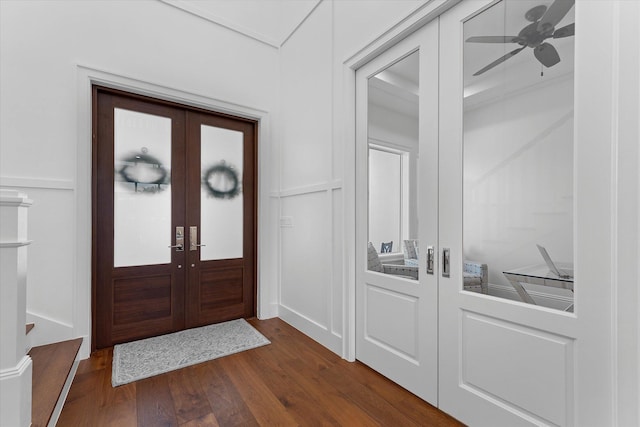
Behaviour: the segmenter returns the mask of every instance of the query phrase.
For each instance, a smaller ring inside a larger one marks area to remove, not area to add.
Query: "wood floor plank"
[[[274,343],[288,343],[284,347],[289,349],[289,360],[283,361],[294,371],[307,371],[316,367],[322,384],[331,384],[338,389],[342,397],[350,401],[353,406],[366,413],[368,417],[377,420],[383,425],[403,425],[407,426],[418,425],[404,414],[396,410],[393,405],[362,384],[352,381],[351,377],[342,372],[342,365],[339,360],[325,354],[322,347],[317,347],[317,343],[306,336],[295,339],[288,330],[279,330],[277,334],[271,335]],[[357,400],[351,400],[351,396],[358,396]]]
[[[173,398],[177,420],[180,425],[205,417],[209,414],[212,414],[212,409],[199,381],[197,375],[197,371],[193,369],[181,369],[167,374],[170,392]]]
[[[141,380],[136,382],[136,391],[137,425],[143,427],[151,427],[160,426],[171,427],[178,426],[173,400],[169,389],[167,375],[159,375],[153,377]]]
[[[259,366],[261,374],[265,383],[269,385],[269,389],[296,422],[302,425],[340,425],[336,419],[326,410],[318,411],[317,408],[321,405],[313,399],[309,392],[293,381],[289,373],[284,371],[274,364],[267,366],[264,365],[260,366],[257,362],[258,355],[261,351],[255,350],[251,355],[253,362]],[[313,413],[313,417],[309,416]],[[233,362],[237,363],[235,359]]]
[[[212,412],[208,414],[199,418],[191,420],[186,423],[181,425],[181,427],[219,427],[217,420]]]
[[[266,346],[250,358],[252,363],[270,385],[272,390],[276,384],[278,389],[288,391],[288,393],[295,393],[296,398],[300,398],[305,404],[301,411],[304,421],[308,422],[308,414],[317,411],[313,410],[319,406],[333,408],[330,420],[332,425],[335,421],[339,425],[349,425],[376,426],[381,425],[359,408],[353,405],[339,392],[319,378],[319,372],[322,368],[315,370],[306,368],[302,371],[291,369],[289,365],[290,361],[279,350],[279,346]],[[287,403],[292,400],[286,396],[279,399],[287,399]]]
[[[208,399],[219,425],[224,426],[260,426],[251,411],[231,380],[221,367],[218,359],[214,361],[195,366],[201,371],[199,375],[201,385]]]
[[[241,396],[259,425],[270,425],[293,426],[298,425],[295,415],[297,411],[292,410],[293,403],[284,399],[280,400],[271,390],[273,383],[268,387],[265,383],[246,360],[246,354],[241,353],[225,358],[219,360],[220,367],[225,371],[233,383],[236,389]],[[253,354],[249,357],[253,358]]]
[[[136,426],[138,422],[137,395],[139,383],[131,383],[116,387],[113,387],[111,381],[112,373],[111,369],[105,369],[101,386],[98,390],[100,405],[98,413],[99,424],[106,426]]]
[[[268,345],[115,388],[111,387],[112,350],[102,350],[81,363],[57,426],[167,426],[208,427],[294,425],[308,426],[323,425],[358,426],[408,426],[459,427],[460,423],[359,362],[349,363],[279,319],[261,320],[251,319],[251,323],[273,343]]]

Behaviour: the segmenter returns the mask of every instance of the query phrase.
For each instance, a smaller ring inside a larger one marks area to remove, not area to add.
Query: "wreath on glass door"
[[[224,199],[233,199],[241,193],[240,179],[236,170],[232,165],[227,165],[223,159],[221,162],[212,166],[206,170],[203,179],[203,183],[209,194],[215,198]]]

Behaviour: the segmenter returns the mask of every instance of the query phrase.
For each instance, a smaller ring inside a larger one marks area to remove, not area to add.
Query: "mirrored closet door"
[[[608,183],[610,170],[600,160],[610,154],[606,139],[594,137],[604,116],[583,95],[592,92],[597,73],[575,70],[576,65],[594,61],[604,53],[593,47],[594,33],[576,32],[576,24],[597,28],[597,7],[588,1],[577,11],[573,0],[487,0],[460,2],[356,71],[357,228],[356,239],[356,358],[467,424],[575,426],[579,418],[607,405],[591,399],[595,391],[575,384],[593,384],[600,362],[588,354],[604,355],[608,335],[602,310],[607,309],[607,272],[611,267],[607,239],[610,197],[607,186],[596,185],[595,176]],[[409,80],[417,93],[417,110],[404,111]],[[400,136],[417,128],[415,149]],[[413,262],[418,266],[415,277],[409,269]]]
[[[357,358],[405,387],[422,398],[435,404],[437,395],[437,290],[433,267],[433,246],[436,242],[437,186],[437,27],[435,23],[405,40],[358,71],[358,121],[363,125],[358,128],[357,166],[361,183],[357,206],[358,223],[357,274]]]

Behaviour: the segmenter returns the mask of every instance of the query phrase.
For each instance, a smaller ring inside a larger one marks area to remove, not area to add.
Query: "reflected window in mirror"
[[[370,78],[368,85],[368,246],[368,270],[418,279],[417,254],[414,243],[418,237],[417,203],[418,122],[419,52],[415,51]],[[406,242],[412,241],[411,247],[413,259],[408,257]]]

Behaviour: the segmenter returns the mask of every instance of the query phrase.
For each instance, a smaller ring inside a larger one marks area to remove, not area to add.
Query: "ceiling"
[[[190,13],[274,47],[279,48],[317,6],[321,0],[158,0],[186,12]]]
[[[472,74],[508,52],[519,47],[517,43],[465,43],[463,68],[465,92],[465,107],[494,97],[504,95],[505,91],[515,91],[573,73],[573,53],[574,37],[546,40],[556,48],[562,61],[551,68],[543,68],[535,58],[531,48],[527,48],[505,62],[478,76]],[[279,49],[317,7],[321,0],[158,0],[183,11],[200,17]],[[395,63],[372,79],[372,102],[411,115],[417,115],[417,103],[419,72],[419,53],[415,53]],[[505,0],[496,3],[465,22],[463,28],[465,39],[471,36],[502,35],[516,35],[529,23],[524,14],[533,7],[541,5],[549,7],[555,0]],[[559,28],[575,21],[574,7],[555,28]]]

